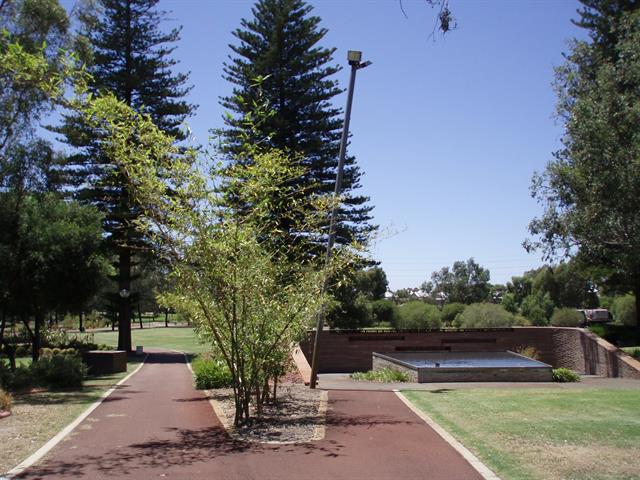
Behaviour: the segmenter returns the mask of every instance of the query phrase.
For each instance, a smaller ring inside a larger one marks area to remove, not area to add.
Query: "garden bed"
[[[315,389],[310,389],[299,383],[282,385],[278,389],[278,399],[276,404],[266,404],[260,417],[253,417],[250,423],[239,427],[233,427],[235,409],[233,399],[233,393],[231,389],[218,389],[205,391],[212,404],[215,412],[221,422],[230,435],[239,440],[262,443],[304,443],[322,439],[324,435],[324,430],[327,400],[327,392]]]

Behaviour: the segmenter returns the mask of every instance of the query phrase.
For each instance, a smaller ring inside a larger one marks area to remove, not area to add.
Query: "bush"
[[[444,305],[442,312],[442,321],[446,324],[451,325],[457,316],[463,312],[466,308],[466,305],[461,303],[454,302]]]
[[[55,354],[42,357],[30,366],[36,381],[39,385],[56,388],[61,388],[78,387],[82,386],[83,381],[87,374],[87,367],[78,356],[73,355]]]
[[[377,300],[371,303],[372,316],[375,323],[388,322],[389,324],[393,324],[396,322],[397,312],[397,307],[392,300]]]
[[[71,348],[59,349],[61,348],[42,348],[40,351],[40,359],[45,357],[49,358],[57,355],[68,356],[79,356],[78,350]]]
[[[8,393],[0,389],[0,411],[11,411],[12,403],[12,396]]]
[[[16,347],[15,353],[16,357],[21,357],[30,356],[31,354],[31,345],[29,344],[18,344]]]
[[[539,353],[534,346],[522,346],[517,348],[514,351],[519,354],[528,358],[534,359],[535,360],[539,360],[540,358]]]
[[[554,382],[564,383],[575,382],[580,382],[581,380],[580,376],[572,370],[565,368],[558,368],[552,370],[552,376]]]
[[[438,329],[442,325],[440,312],[436,306],[419,301],[412,301],[398,307],[398,317],[396,321],[395,327],[403,329]]]
[[[351,297],[347,300],[337,301],[328,308],[327,316],[330,323],[333,328],[344,329],[353,329],[371,326],[373,322],[372,304],[364,295],[358,294],[355,298]]]
[[[226,364],[221,360],[212,358],[210,355],[203,355],[192,361],[192,368],[194,373],[196,386],[197,389],[208,389],[223,388],[232,386],[232,376]]]
[[[36,384],[35,378],[32,369],[24,365],[20,365],[14,370],[9,372],[3,379],[3,383],[2,387],[9,390],[27,390]]]
[[[356,372],[350,375],[352,379],[360,381],[370,381],[388,383],[394,383],[409,382],[410,380],[409,374],[390,368],[386,367],[379,370],[373,370],[366,372]]]
[[[463,313],[458,316],[454,322],[454,325],[460,328],[491,328],[508,327],[513,325],[515,321],[514,316],[503,308],[501,305],[488,303],[476,303],[468,306]]]
[[[633,326],[637,325],[636,320],[635,296],[631,295],[625,295],[614,299],[612,307],[612,313],[616,324],[629,326]]]
[[[568,327],[577,327],[583,325],[585,320],[584,315],[580,312],[574,309],[570,308],[560,308],[555,310],[551,318],[551,325],[555,326]]]
[[[600,337],[605,338],[605,337],[607,333],[607,328],[605,325],[597,324],[593,324],[588,327],[589,332],[590,331]]]
[[[640,347],[626,347],[628,348],[623,348],[623,349],[626,353],[639,360],[640,360]]]

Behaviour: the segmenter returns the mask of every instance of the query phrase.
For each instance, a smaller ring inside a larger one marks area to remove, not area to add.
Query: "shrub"
[[[410,380],[409,374],[390,368],[386,367],[379,370],[373,370],[366,372],[356,372],[350,375],[352,379],[360,381],[370,381],[387,383],[402,382],[409,382]]]
[[[566,383],[573,382],[580,382],[581,380],[580,376],[572,370],[565,368],[558,368],[552,370],[552,376],[554,382]]]
[[[616,324],[631,326],[636,326],[636,316],[635,297],[632,295],[624,295],[626,296],[616,297],[612,306],[612,313]]]
[[[194,373],[196,386],[197,389],[210,389],[230,387],[233,383],[231,374],[226,364],[221,360],[213,358],[209,355],[203,355],[192,361],[192,368]]]
[[[454,302],[444,305],[442,312],[442,320],[444,323],[449,325],[452,324],[456,317],[460,314],[466,309],[466,305],[458,302]]]
[[[0,411],[11,411],[12,403],[12,396],[8,393],[0,389]]]
[[[20,357],[29,356],[31,353],[31,345],[29,344],[18,344],[16,347],[15,353],[16,357]]]
[[[580,326],[584,324],[584,315],[580,312],[574,309],[570,308],[560,308],[555,310],[551,318],[551,325],[555,326],[572,327],[576,327]]]
[[[626,347],[628,348],[623,348],[623,349],[626,353],[639,360],[640,360],[640,347]]]
[[[80,387],[87,374],[87,367],[78,356],[73,355],[53,354],[49,356],[42,357],[36,362],[31,365],[31,369],[38,384],[49,387],[58,388]]]
[[[396,328],[415,329],[437,329],[441,327],[441,315],[439,310],[435,306],[419,301],[412,301],[402,305],[398,309],[398,317],[396,321]]]
[[[607,327],[603,325],[597,324],[593,324],[588,327],[589,332],[590,331],[600,337],[605,337],[607,332]]]
[[[36,384],[33,372],[30,367],[24,365],[20,365],[14,370],[9,372],[9,374],[3,379],[3,388],[10,390],[27,390]]]
[[[460,328],[489,328],[508,327],[514,324],[515,320],[514,316],[506,310],[500,305],[488,303],[476,303],[468,306],[463,313],[458,316],[454,322],[454,325]]]
[[[514,350],[516,354],[517,353],[521,355],[535,360],[539,360],[540,358],[539,354],[535,347],[531,346],[520,346]]]
[[[79,356],[78,350],[71,348],[63,348],[65,349],[55,348],[52,349],[48,348],[42,348],[40,351],[40,358],[46,357],[48,358],[52,357],[56,355],[69,356]]]
[[[373,319],[375,323],[387,322],[390,324],[394,324],[398,315],[397,311],[397,307],[393,301],[384,299],[372,302],[371,306]]]

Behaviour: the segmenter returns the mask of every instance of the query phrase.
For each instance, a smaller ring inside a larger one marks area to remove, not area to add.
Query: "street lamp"
[[[334,200],[340,195],[342,185],[342,181],[348,136],[352,105],[356,74],[357,70],[364,68],[371,65],[371,61],[361,62],[362,52],[349,50],[347,57],[348,62],[351,67],[350,81],[348,89],[348,95],[340,147],[339,157],[334,194]],[[324,323],[324,307],[322,307],[318,315],[312,355],[312,359],[310,383],[310,388],[316,388],[319,356],[319,341]],[[331,259],[332,249],[335,242],[336,230],[336,220],[338,205],[334,202],[331,212],[329,234],[326,251],[325,266],[328,267]],[[327,288],[328,278],[324,278],[323,293]]]

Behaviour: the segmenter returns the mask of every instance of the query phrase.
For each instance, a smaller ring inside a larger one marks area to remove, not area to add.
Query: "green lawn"
[[[586,389],[480,389],[421,391],[403,391],[406,397],[447,430],[473,452],[503,479],[640,479],[640,390]]]
[[[0,445],[2,445],[2,455],[0,455],[0,475],[14,467],[33,453],[51,438],[83,412],[88,406],[99,398],[104,392],[137,367],[144,357],[130,357],[128,361],[127,372],[115,374],[89,377],[85,382],[82,389],[58,391],[55,390],[37,393],[14,395],[12,415],[2,420],[0,424]]]
[[[132,346],[141,345],[145,347],[151,347],[171,349],[185,352],[193,354],[204,352],[210,350],[210,346],[200,344],[193,329],[188,327],[159,327],[153,328],[136,329],[132,330]],[[117,338],[118,331],[112,332],[98,332],[93,334],[95,343],[101,343],[113,346],[117,346]]]

